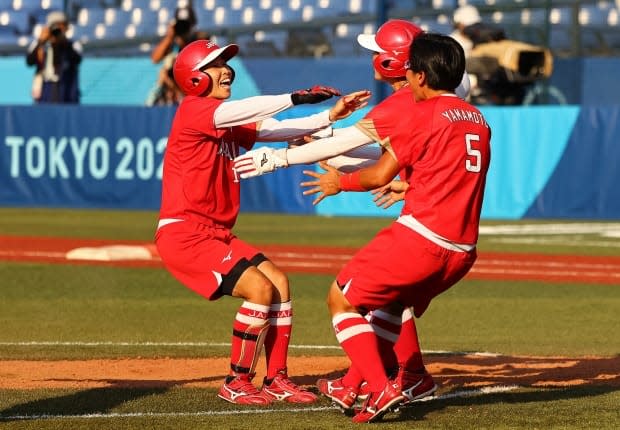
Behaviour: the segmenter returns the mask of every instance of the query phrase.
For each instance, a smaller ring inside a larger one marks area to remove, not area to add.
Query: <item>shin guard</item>
[[[233,328],[231,359],[231,370],[232,374],[253,374],[265,340],[269,327],[269,322],[268,318],[269,307],[248,302],[244,302],[236,316]]]

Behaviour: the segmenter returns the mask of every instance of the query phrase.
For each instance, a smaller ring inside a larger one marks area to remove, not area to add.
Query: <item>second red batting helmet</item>
[[[199,70],[220,56],[227,61],[238,53],[238,45],[232,44],[221,47],[208,40],[197,40],[189,44],[182,49],[177,56],[173,68],[173,74],[176,82],[185,94],[199,96],[208,90],[211,82],[210,76],[206,73]]]
[[[379,54],[373,61],[374,68],[383,78],[391,78],[404,77],[406,73],[406,66],[409,55],[409,48],[414,38],[419,34],[423,32],[423,30],[408,20],[392,19],[383,24],[378,30],[376,34],[366,34],[358,35],[357,39],[359,44],[364,47]]]

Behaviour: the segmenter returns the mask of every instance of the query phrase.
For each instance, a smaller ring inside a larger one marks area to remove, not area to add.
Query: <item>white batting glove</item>
[[[269,147],[262,147],[247,152],[239,156],[234,159],[234,168],[241,178],[245,179],[262,175],[276,170],[277,168],[288,167],[285,148],[277,149]]]

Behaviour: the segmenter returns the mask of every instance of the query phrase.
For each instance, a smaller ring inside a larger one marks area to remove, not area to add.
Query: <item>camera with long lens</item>
[[[57,24],[53,24],[50,28],[50,32],[52,36],[57,37],[61,35],[62,34],[62,30],[60,26]]]
[[[186,20],[177,20],[174,24],[174,31],[175,35],[184,35],[190,31],[191,25],[190,21]]]

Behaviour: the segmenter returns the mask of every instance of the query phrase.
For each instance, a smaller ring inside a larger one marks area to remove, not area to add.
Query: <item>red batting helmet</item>
[[[227,45],[221,48],[214,43],[208,40],[197,40],[189,44],[182,49],[177,56],[173,68],[174,79],[185,94],[198,96],[207,91],[211,82],[211,77],[200,69],[220,56],[227,61],[238,53],[239,47],[234,44]]]
[[[409,21],[397,19],[392,19],[383,24],[378,30],[376,34],[364,34],[358,35],[357,39],[359,44],[364,47],[379,54],[373,61],[373,65],[376,71],[384,78],[391,78],[404,77],[406,73],[406,66],[409,56],[409,48],[414,38],[419,34],[423,32],[423,30]]]

